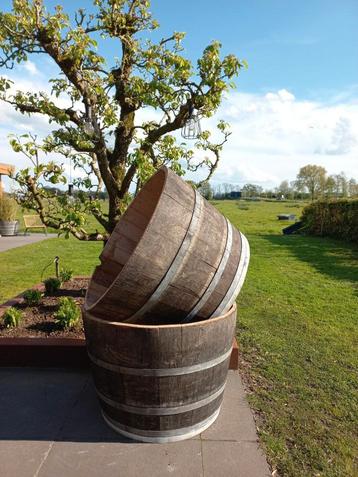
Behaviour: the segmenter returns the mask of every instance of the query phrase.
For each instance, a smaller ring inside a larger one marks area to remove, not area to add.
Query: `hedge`
[[[341,239],[358,242],[358,199],[346,200],[330,200],[314,202],[304,208],[302,214],[303,229],[300,229],[309,234],[323,236],[329,236]]]

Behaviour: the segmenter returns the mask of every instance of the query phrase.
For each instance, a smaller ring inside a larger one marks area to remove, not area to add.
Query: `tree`
[[[279,196],[281,196],[283,195],[286,199],[291,197],[293,192],[291,187],[290,186],[288,181],[286,180],[285,180],[281,182],[279,186],[276,190],[277,194],[279,194]]]
[[[265,189],[263,192],[265,198],[267,198],[272,199],[275,195],[273,190],[271,189]]]
[[[242,193],[245,198],[248,197],[257,197],[261,195],[263,191],[263,188],[260,186],[253,184],[245,184],[242,189]]]
[[[330,175],[326,178],[324,190],[325,188],[325,194],[328,198],[333,196],[335,192],[336,188],[336,181],[334,176]]]
[[[350,193],[349,182],[344,172],[342,172],[339,174],[331,175],[327,177],[325,185],[325,191],[327,196],[330,197],[334,196],[335,198],[342,197],[347,197]]]
[[[233,80],[246,64],[233,55],[220,56],[221,44],[215,41],[206,47],[195,69],[189,60],[181,55],[184,34],[178,32],[157,42],[145,38],[147,33],[159,27],[149,11],[150,2],[146,0],[94,0],[90,13],[80,8],[72,20],[59,5],[51,12],[46,9],[42,0],[13,0],[12,11],[0,13],[0,66],[7,68],[27,60],[30,55],[45,55],[53,60],[61,74],[49,80],[52,87],[51,95],[41,91],[35,93],[19,91],[12,92],[12,82],[6,77],[0,78],[0,99],[10,104],[19,112],[31,115],[37,113],[47,116],[56,129],[43,139],[30,135],[11,138],[11,145],[15,151],[25,154],[32,163],[30,167],[18,172],[15,178],[20,187],[18,198],[22,205],[37,212],[44,224],[83,240],[106,240],[123,213],[132,197],[139,191],[143,183],[164,163],[181,176],[188,170],[195,171],[202,167],[207,167],[207,176],[202,182],[209,180],[218,165],[222,148],[229,136],[228,125],[222,121],[217,125],[223,139],[216,143],[210,142],[210,131],[202,131],[193,147],[209,152],[211,156],[195,162],[194,150],[177,141],[173,133],[183,127],[194,110],[203,117],[210,117],[219,107],[224,92],[234,86]],[[45,182],[54,185],[66,183],[63,164],[51,160],[45,161],[45,155],[62,155],[64,161],[72,160],[73,168],[82,170],[82,177],[77,179],[74,184],[79,191],[75,197],[53,195],[41,185]],[[117,42],[120,57],[109,66],[99,51],[107,39]],[[89,233],[85,228],[85,217],[90,212],[104,229],[106,233]],[[143,109],[160,112],[164,118],[138,123],[138,112]],[[109,207],[108,212],[102,209],[98,196],[104,186],[108,193]],[[68,107],[61,107],[58,99],[66,99]]]
[[[341,173],[336,175],[336,179],[338,195],[339,195],[342,197],[347,197],[348,195],[348,181],[346,176],[344,172],[342,171]]]
[[[306,165],[300,169],[296,179],[296,185],[298,190],[302,190],[307,189],[310,195],[312,200],[316,199],[319,194],[323,192],[326,180],[326,171],[323,167],[315,165]]]
[[[358,185],[357,181],[353,178],[351,178],[348,182],[348,189],[349,195],[351,198],[356,197],[358,196]]]
[[[203,197],[208,200],[211,200],[213,197],[213,190],[209,182],[207,181],[203,182],[202,182],[200,186],[199,185],[198,190]]]

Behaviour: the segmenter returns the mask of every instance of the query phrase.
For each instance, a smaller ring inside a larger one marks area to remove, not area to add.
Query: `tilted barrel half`
[[[134,322],[151,324],[187,322],[193,320],[202,320],[225,313],[235,300],[245,278],[249,260],[249,247],[246,238],[221,214],[196,191],[173,172],[163,167],[149,180],[131,204],[115,228],[100,257],[101,263],[94,272],[85,300],[85,310],[103,320]]]
[[[128,437],[145,442],[169,442],[189,438],[203,431],[215,420],[218,415],[223,396],[228,369],[236,321],[236,303],[222,316],[209,320],[185,324],[154,326],[105,321],[95,317],[90,313],[84,312],[84,320],[87,348],[91,362],[95,385],[106,422],[117,431]]]

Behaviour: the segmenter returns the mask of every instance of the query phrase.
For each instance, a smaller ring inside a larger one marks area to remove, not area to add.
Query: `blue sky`
[[[209,42],[215,39],[222,41],[224,53],[232,53],[248,61],[249,69],[242,72],[237,82],[238,89],[227,97],[215,120],[222,117],[231,123],[234,133],[225,151],[222,164],[215,178],[215,182],[256,182],[268,188],[285,179],[293,180],[300,167],[308,163],[324,165],[330,174],[344,170],[348,176],[358,177],[358,90],[358,0],[303,0],[299,1],[269,0],[227,0],[219,2],[212,0],[153,0],[151,10],[162,27],[153,37],[169,36],[173,31],[184,31],[187,35],[184,42],[185,54],[195,61]],[[44,71],[50,67],[42,64],[40,58],[31,58],[34,68],[28,67],[29,80],[38,83],[45,82]],[[91,7],[91,1],[63,0],[64,10],[73,10],[78,7]],[[6,149],[4,139],[7,129],[2,121],[0,152],[12,157],[12,153]],[[114,42],[109,42],[104,46],[107,58],[115,56]],[[214,121],[209,120],[203,127],[214,128]],[[44,0],[51,7],[59,2]],[[12,3],[7,0],[1,4],[6,8]],[[29,123],[22,121],[21,128]],[[14,78],[20,73],[13,71]]]
[[[297,98],[310,98],[318,95],[326,96],[338,90],[347,89],[358,82],[358,2],[346,0],[339,1],[319,0],[290,1],[284,0],[237,0],[213,1],[197,0],[192,2],[168,0],[153,2],[153,11],[168,33],[172,29],[187,32],[186,46],[188,51],[193,58],[197,57],[208,42],[218,38],[223,44],[225,52],[234,53],[249,62],[249,70],[244,72],[238,82],[239,89],[248,92],[260,92],[284,88],[294,92]]]
[[[179,0],[152,0],[152,13],[162,26],[155,36],[168,36],[174,31],[184,31],[187,35],[184,44],[188,56],[195,62],[207,44],[213,40],[222,41],[224,53],[233,53],[249,62],[249,70],[243,72],[238,82],[239,89],[248,92],[263,92],[284,88],[294,92],[296,98],[326,97],[337,91],[350,88],[358,83],[358,0],[302,0],[298,1],[278,0]],[[66,0],[59,2],[55,0],[44,0],[47,5],[52,6],[61,3],[66,11],[72,11],[79,7],[90,7],[92,2],[87,0]],[[112,44],[107,50],[108,56],[112,56],[115,51]],[[12,4],[7,0],[6,4]]]

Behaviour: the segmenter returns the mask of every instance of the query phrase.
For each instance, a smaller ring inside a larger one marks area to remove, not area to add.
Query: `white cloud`
[[[282,89],[264,94],[253,94],[236,92],[229,95],[214,118],[202,120],[202,128],[211,130],[215,136],[217,119],[224,119],[231,124],[232,134],[224,147],[220,164],[213,178],[214,183],[227,182],[241,184],[252,181],[265,187],[274,187],[284,179],[293,180],[301,166],[312,163],[324,166],[330,174],[345,171],[348,176],[358,178],[358,111],[357,90],[352,99],[352,94],[335,93],[334,100],[312,101],[297,99],[291,91]],[[8,133],[22,134],[29,131],[41,137],[48,133],[52,128],[46,116],[38,115],[28,116],[15,112],[12,107],[0,102],[0,161],[14,163],[18,169],[27,165],[26,159],[13,152],[8,144]],[[16,88],[25,91],[34,91],[43,90],[50,94],[50,84],[40,75],[35,78],[22,76],[19,71],[11,76],[16,79]],[[148,109],[138,114],[138,120],[160,120],[162,115]],[[55,100],[63,108],[68,105],[66,100]],[[6,178],[5,185],[8,189],[11,183]],[[194,179],[203,177],[201,173]],[[203,157],[199,152],[198,157]]]
[[[22,68],[32,76],[35,76],[40,74],[40,73],[36,65],[36,64],[29,60],[28,60],[21,65]]]
[[[349,153],[357,144],[357,138],[355,134],[353,134],[353,130],[351,122],[348,118],[341,117],[337,123],[333,132],[332,141],[332,148],[325,151],[327,154],[336,155],[340,155]]]
[[[343,170],[350,177],[358,178],[358,103],[353,101],[330,104],[311,101],[299,100],[289,91],[284,89],[264,94],[233,93],[229,95],[214,118],[202,121],[202,128],[213,130],[218,119],[222,118],[231,124],[232,135],[223,151],[221,162],[212,182],[224,182],[239,183],[252,182],[260,184],[264,187],[273,187],[284,179],[293,180],[301,166],[312,163],[324,166],[329,173],[338,173]]]

